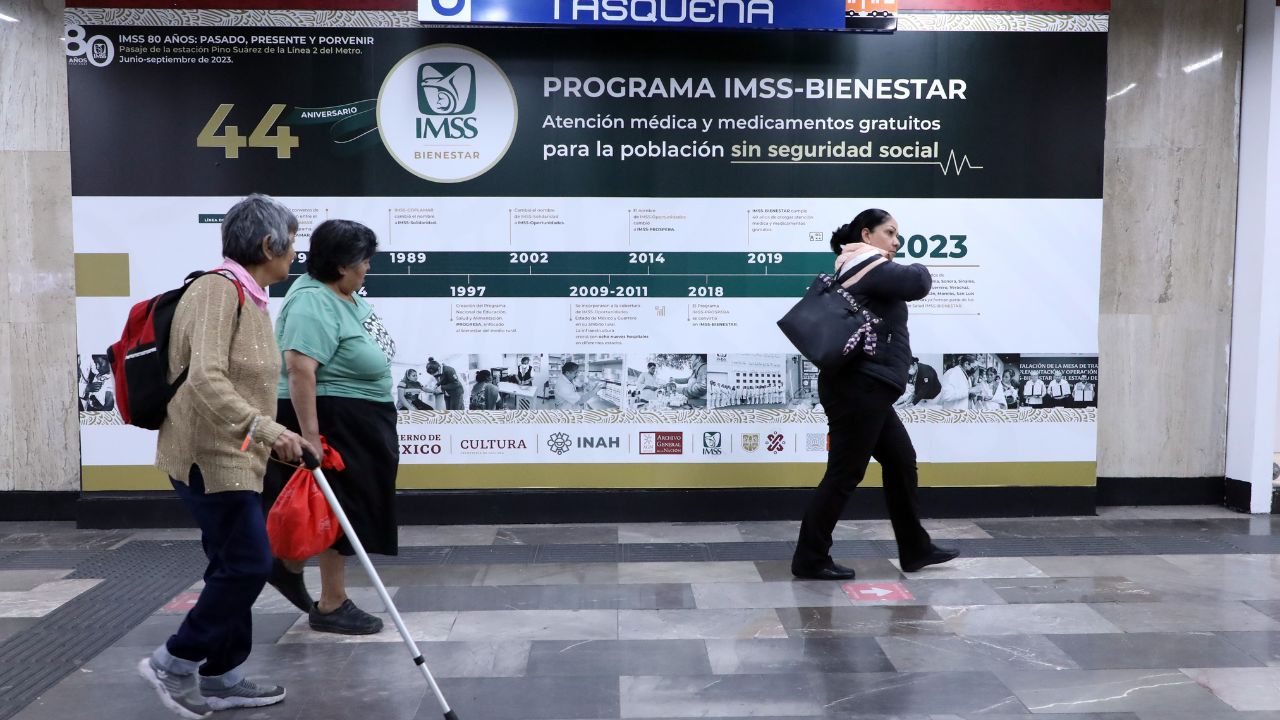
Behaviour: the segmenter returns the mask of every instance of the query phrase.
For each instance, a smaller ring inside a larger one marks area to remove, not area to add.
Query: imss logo
[[[721,432],[717,431],[704,431],[702,434],[702,455],[721,455],[723,451],[723,436]]]
[[[487,56],[464,46],[441,44],[421,48],[401,59],[385,77],[377,102],[378,129],[384,145],[400,165],[413,174],[431,181],[451,183],[472,179],[489,170],[501,160],[513,141],[518,113],[514,91],[505,73]]]

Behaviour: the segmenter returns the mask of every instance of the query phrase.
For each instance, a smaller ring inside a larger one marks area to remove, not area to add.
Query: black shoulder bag
[[[843,282],[824,273],[817,276],[801,299],[777,324],[799,352],[821,370],[839,370],[859,357],[876,356],[878,344],[877,330],[883,321],[848,290],[871,270],[887,260],[876,257],[853,268]]]

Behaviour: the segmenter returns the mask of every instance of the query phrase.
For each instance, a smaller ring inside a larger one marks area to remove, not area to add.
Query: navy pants
[[[188,485],[171,479],[173,486],[196,520],[202,532],[202,545],[209,562],[204,575],[205,585],[195,605],[187,615],[177,632],[165,644],[174,657],[195,662],[205,661],[199,672],[207,676],[222,675],[236,668],[248,658],[252,645],[252,607],[270,575],[273,559],[267,535],[260,494],[252,491],[205,493],[203,477],[198,467],[192,465]]]

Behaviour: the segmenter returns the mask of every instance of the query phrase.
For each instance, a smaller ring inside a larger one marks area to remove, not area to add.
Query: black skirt
[[[357,399],[321,396],[316,398],[319,432],[344,459],[346,470],[325,470],[324,473],[367,553],[398,555],[398,537],[395,510],[395,487],[399,458],[395,404]],[[289,466],[271,461],[264,482],[263,501],[269,509],[293,473]],[[292,431],[302,433],[291,400],[279,399],[276,420]],[[355,554],[347,537],[341,536],[332,547],[345,557]]]

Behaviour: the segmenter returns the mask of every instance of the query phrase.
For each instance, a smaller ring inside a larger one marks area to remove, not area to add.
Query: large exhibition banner
[[[816,395],[816,370],[795,352],[774,324],[820,271],[830,271],[829,233],[866,207],[883,207],[901,223],[903,263],[925,263],[934,275],[933,293],[912,306],[912,342],[920,380],[898,403],[919,448],[925,484],[1091,484],[1094,474],[1099,281],[1106,32],[905,31],[888,37],[831,33],[425,28],[174,27],[71,24],[67,27],[85,489],[158,488],[153,435],[119,423],[101,355],[119,332],[129,305],[219,261],[219,221],[236,199],[254,191],[276,195],[298,214],[301,274],[310,230],[327,218],[357,219],[377,232],[380,247],[363,290],[398,343],[394,367],[402,449],[401,488],[783,486],[815,483],[826,452],[825,418]],[[484,369],[498,397],[475,386]],[[568,361],[582,368],[572,380],[561,372]]]

